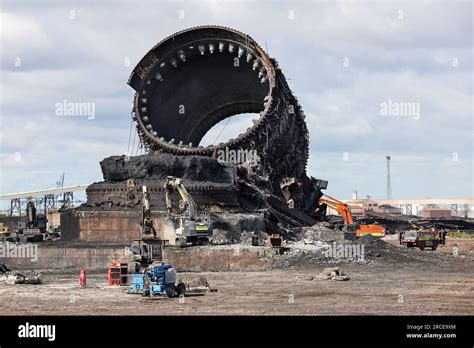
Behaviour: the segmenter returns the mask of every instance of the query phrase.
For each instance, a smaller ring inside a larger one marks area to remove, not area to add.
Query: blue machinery
[[[134,294],[142,294],[142,296],[147,296],[166,295],[169,297],[184,296],[186,292],[186,287],[184,283],[180,282],[176,285],[176,272],[172,265],[168,264],[163,264],[158,266],[154,266],[147,269],[145,273],[137,273],[133,275],[131,284],[129,287],[129,293]]]

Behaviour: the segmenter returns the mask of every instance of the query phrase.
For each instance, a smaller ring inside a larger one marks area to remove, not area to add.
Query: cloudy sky
[[[103,179],[98,162],[107,156],[125,153],[129,147],[130,113],[132,106],[133,91],[126,83],[132,69],[142,56],[161,39],[177,31],[197,25],[214,24],[232,27],[250,35],[278,61],[306,115],[311,141],[308,174],[329,181],[328,192],[343,199],[350,198],[352,190],[358,190],[359,196],[386,197],[386,155],[391,155],[392,190],[394,198],[424,198],[473,197],[473,7],[471,1],[412,1],[408,2],[346,1],[113,1],[65,1],[1,0],[0,153],[1,166],[0,193],[5,193],[54,187],[61,173],[66,172],[65,185],[85,184]],[[213,128],[203,141],[211,144],[220,133],[219,142],[231,138],[248,127],[251,117],[237,116]],[[65,101],[95,103],[95,117],[55,116],[56,104]],[[397,115],[396,106],[409,105],[414,107],[403,115]]]

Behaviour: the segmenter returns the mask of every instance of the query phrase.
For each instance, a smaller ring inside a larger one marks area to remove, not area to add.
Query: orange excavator
[[[323,194],[328,199],[320,198],[320,203],[328,206],[336,210],[342,216],[344,223],[345,239],[355,239],[369,234],[375,237],[383,237],[385,234],[385,230],[382,225],[374,224],[360,224],[354,223],[350,210],[347,204],[338,200],[336,198]]]

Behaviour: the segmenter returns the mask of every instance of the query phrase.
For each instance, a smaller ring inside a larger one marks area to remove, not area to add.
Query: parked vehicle
[[[436,250],[439,244],[445,244],[446,232],[434,228],[427,230],[412,230],[401,232],[399,235],[399,241],[401,245],[405,245],[408,247],[417,247],[421,250],[425,250],[425,248],[431,248],[432,250]]]

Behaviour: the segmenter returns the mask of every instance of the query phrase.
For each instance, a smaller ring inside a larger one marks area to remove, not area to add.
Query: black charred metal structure
[[[308,132],[303,111],[287,85],[286,79],[276,63],[251,37],[233,29],[215,26],[204,26],[186,30],[173,34],[159,43],[148,52],[134,69],[128,83],[136,91],[133,112],[141,140],[149,150],[182,155],[196,155],[213,156],[219,149],[256,150],[265,160],[264,165],[271,181],[278,183],[284,177],[304,177],[308,154]],[[204,147],[198,145],[209,129],[222,120],[241,113],[260,113],[258,119],[254,120],[254,125],[227,142]]]
[[[147,154],[133,157],[111,156],[100,162],[105,182],[91,184],[87,190],[87,202],[64,217],[64,225],[71,226],[72,236],[88,239],[122,240],[130,237],[120,226],[134,226],[132,213],[139,210],[142,185],[147,185],[152,211],[165,211],[163,185],[168,175],[180,177],[195,200],[197,207],[211,212],[216,226],[222,226],[223,230],[233,229],[238,233],[243,230],[256,229],[277,232],[280,226],[306,226],[316,223],[325,212],[318,207],[322,189],[326,188],[328,182],[308,177],[306,171],[309,148],[308,132],[303,111],[292,93],[278,64],[249,36],[232,29],[216,26],[202,26],[178,32],[161,41],[144,56],[132,72],[128,84],[136,91],[132,113],[142,145],[146,148]],[[217,123],[229,117],[243,113],[255,113],[259,115],[245,132],[226,142],[203,147],[200,143],[205,134]],[[217,154],[230,151],[252,153],[254,158],[243,162],[220,161]],[[116,222],[120,215],[125,221],[116,224],[115,229],[105,222],[113,215]],[[88,226],[96,226],[102,235],[95,236]]]

